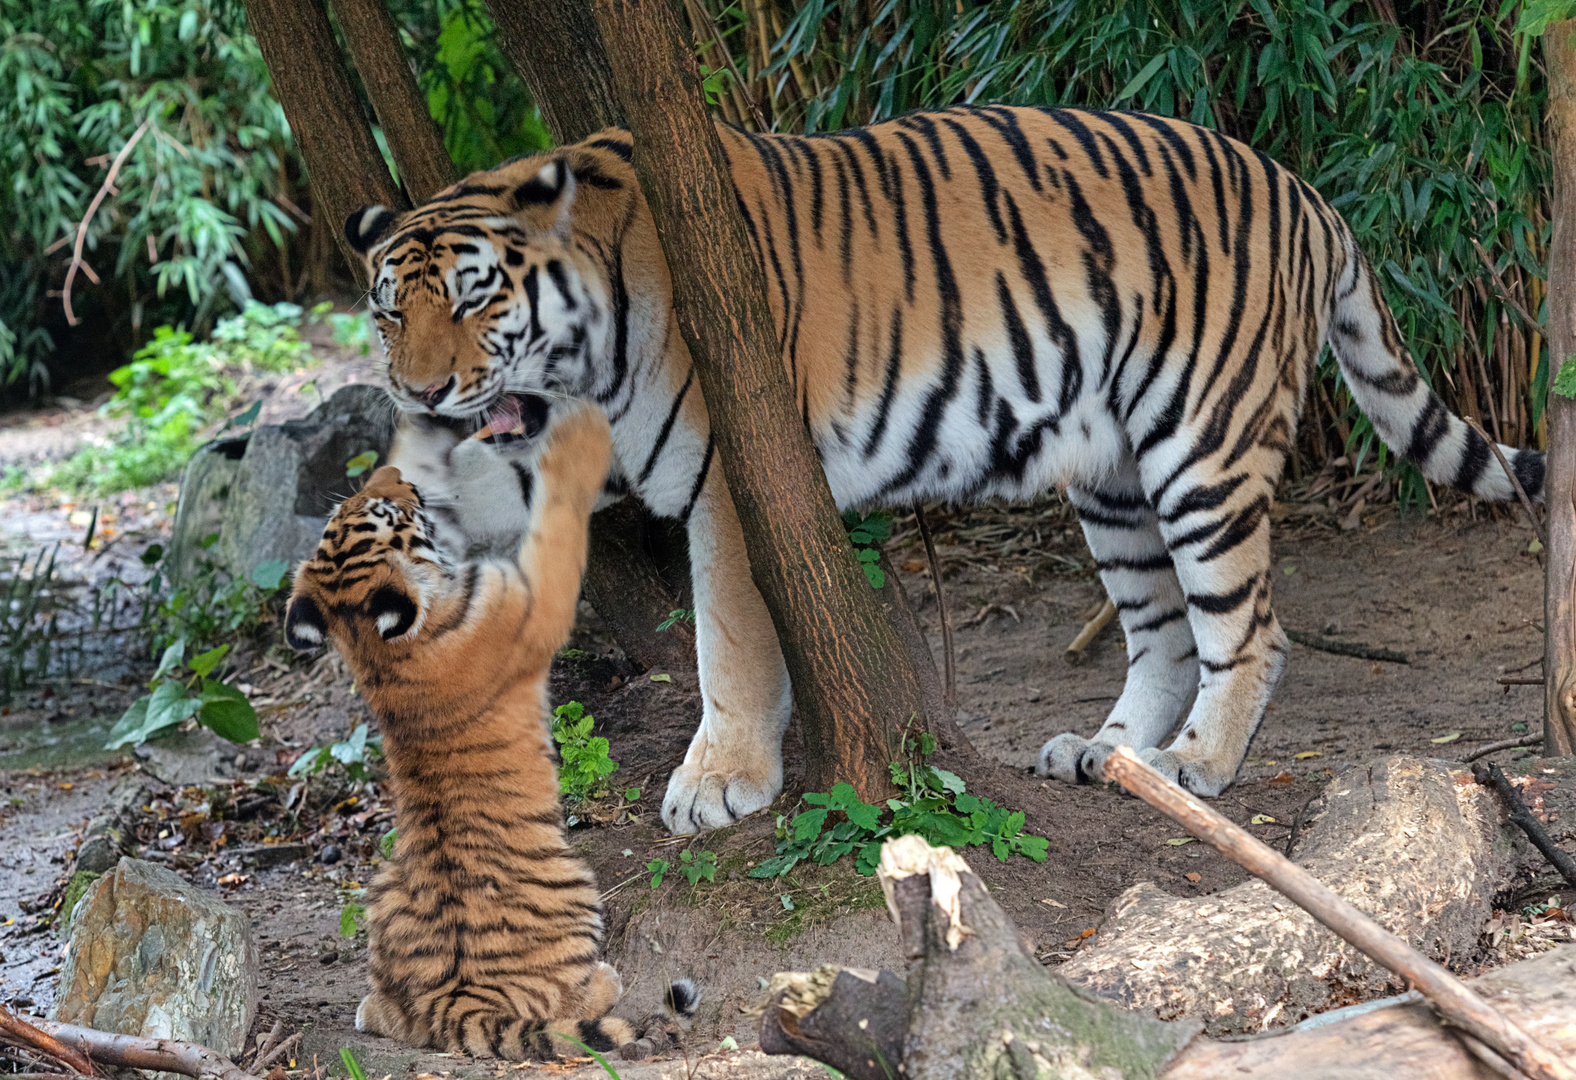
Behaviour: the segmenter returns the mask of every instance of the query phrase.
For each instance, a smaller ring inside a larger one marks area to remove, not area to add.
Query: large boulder
[[[111,1032],[201,1043],[230,1056],[240,1053],[256,1012],[259,963],[247,916],[163,868],[142,860],[122,858],[114,870],[91,885],[71,914],[71,940],[51,1018]]]
[[[360,480],[346,477],[346,461],[371,449],[385,460],[393,437],[395,413],[383,391],[369,384],[344,385],[306,418],[262,426],[247,435],[216,440],[198,449],[184,473],[167,564],[176,580],[190,576],[198,567],[207,537],[219,535],[205,555],[233,576],[246,576],[261,563],[277,559],[292,563],[311,554],[336,504],[360,486]]]

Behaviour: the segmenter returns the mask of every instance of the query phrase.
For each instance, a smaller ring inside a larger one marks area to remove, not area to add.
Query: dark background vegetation
[[[1516,31],[1520,4],[1442,0],[1421,3],[1242,0],[1235,3],[1131,2],[1106,5],[1050,0],[683,0],[713,106],[726,120],[749,128],[804,132],[860,124],[919,108],[971,102],[1048,103],[1147,110],[1186,118],[1241,138],[1305,175],[1351,220],[1425,373],[1447,402],[1511,445],[1540,444],[1548,361],[1541,333],[1549,226],[1544,77],[1534,39]],[[0,159],[0,369],[13,397],[61,389],[120,364],[162,324],[182,324],[199,334],[246,299],[308,301],[354,288],[332,240],[339,223],[314,219],[308,185],[255,43],[236,0],[2,0],[0,13]],[[456,165],[470,171],[550,142],[523,83],[503,56],[481,0],[390,0],[403,43]],[[1309,405],[1297,470],[1346,454],[1350,468],[1389,463],[1327,359]],[[151,124],[88,230],[85,256],[102,283],[78,276],[72,295],[82,325],[67,327],[59,298],[77,226],[111,159],[142,122]],[[1395,472],[1401,500],[1426,504],[1428,495],[1415,471]]]

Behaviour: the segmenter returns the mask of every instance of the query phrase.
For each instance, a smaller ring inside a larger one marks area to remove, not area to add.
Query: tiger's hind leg
[[[1271,450],[1260,446],[1227,475],[1202,462],[1176,476],[1158,500],[1160,531],[1169,549],[1187,605],[1188,621],[1197,644],[1200,675],[1198,694],[1180,732],[1168,748],[1144,750],[1142,758],[1195,794],[1214,797],[1232,783],[1286,663],[1287,638],[1271,610],[1270,524],[1269,512],[1282,455],[1271,461],[1261,459]]]
[[[1099,781],[1108,753],[1119,744],[1141,749],[1157,746],[1186,711],[1199,682],[1197,654],[1187,617],[1187,607],[1153,510],[1143,492],[1135,470],[1130,465],[1100,489],[1072,488],[1068,491],[1105,588],[1116,608],[1127,641],[1128,671],[1123,691],[1101,729],[1089,740],[1068,732],[1054,737],[1041,750],[1037,772],[1068,782]]]

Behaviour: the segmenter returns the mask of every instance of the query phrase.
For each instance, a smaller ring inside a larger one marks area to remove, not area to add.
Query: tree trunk
[[[1547,397],[1548,445],[1545,499],[1549,514],[1545,596],[1545,661],[1546,695],[1544,753],[1552,757],[1576,754],[1576,500],[1576,401],[1551,392]],[[1571,45],[1576,19],[1552,24],[1543,35],[1548,81],[1548,118],[1553,176],[1552,233],[1549,264],[1548,327],[1549,366],[1555,371],[1576,352],[1576,49]]]
[[[653,215],[671,274],[674,307],[707,404],[718,457],[742,525],[754,580],[770,611],[791,677],[806,749],[807,785],[813,791],[845,779],[868,801],[891,792],[888,764],[901,756],[900,729],[911,723],[924,729],[930,720],[911,658],[860,570],[789,386],[766,293],[764,274],[748,242],[715,126],[703,109],[697,63],[668,0],[591,0],[634,144],[633,163]]]
[[[398,38],[398,32],[382,0],[332,0],[358,73],[387,141],[405,189],[413,203],[419,205],[458,179],[457,171],[446,150],[441,132],[432,118]]]
[[[405,196],[390,175],[374,139],[335,41],[322,0],[247,0],[248,23],[271,74],[274,92],[283,108],[310,175],[314,218],[327,219],[346,262],[358,280],[364,279],[363,263],[343,235],[343,223],[354,210],[378,202],[397,211],[409,208]],[[391,142],[399,140],[400,132],[385,132]]]
[[[550,131],[560,143],[579,142],[605,127],[624,126],[624,113],[615,91],[612,71],[604,43],[588,4],[550,0],[487,0],[488,8],[499,31],[501,45],[524,80]]]

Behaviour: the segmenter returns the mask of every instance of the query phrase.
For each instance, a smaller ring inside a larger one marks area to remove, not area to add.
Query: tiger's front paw
[[[1080,737],[1071,733],[1064,733],[1049,740],[1042,748],[1036,770],[1038,774],[1071,783],[1103,783],[1104,762],[1115,747],[1109,744]]]
[[[1193,757],[1174,749],[1149,748],[1140,752],[1139,757],[1163,775],[1195,795],[1206,797],[1218,796],[1235,780],[1238,762],[1228,765],[1205,758]]]
[[[705,762],[687,761],[670,776],[662,811],[663,822],[673,834],[686,835],[727,826],[749,814],[769,806],[780,792],[782,784],[780,753],[773,767],[737,768],[732,771],[708,768]]]

